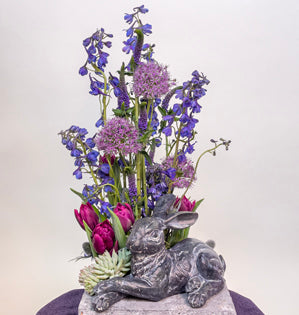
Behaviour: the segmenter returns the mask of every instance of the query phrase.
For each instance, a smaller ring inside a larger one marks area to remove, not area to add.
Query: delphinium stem
[[[224,143],[221,143],[212,148],[205,151],[201,154],[197,160],[195,168],[192,176],[190,180],[190,182],[188,186],[181,197],[180,200],[182,200],[184,196],[185,196],[191,185],[196,173],[200,159],[207,153],[213,152],[214,151],[219,147],[222,145],[224,145]]]
[[[90,173],[96,185],[98,186],[98,182],[94,173],[92,169],[92,168],[89,163],[87,163],[89,168]],[[79,142],[84,153],[84,155],[87,155],[86,148],[85,148],[83,143],[79,138],[78,141]]]

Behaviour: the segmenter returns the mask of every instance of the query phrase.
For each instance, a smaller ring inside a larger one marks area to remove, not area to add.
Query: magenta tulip
[[[128,232],[131,227],[134,223],[135,220],[134,215],[132,209],[130,205],[126,203],[124,204],[118,203],[114,210],[114,212],[118,217],[123,228],[126,234]]]
[[[74,210],[75,216],[77,220],[81,227],[85,230],[83,222],[84,220],[91,230],[93,230],[98,223],[99,221],[97,214],[94,211],[92,206],[88,201],[87,204],[81,204],[79,212],[77,209]]]
[[[195,204],[195,201],[194,201],[191,203],[189,199],[184,196],[181,201],[180,207],[178,211],[188,211],[192,212],[194,208]],[[180,200],[181,199],[177,197],[174,205],[177,206]]]
[[[113,250],[114,246],[114,239],[115,235],[112,227],[109,221],[105,220],[97,225],[94,229],[92,235],[92,241],[94,248],[98,254],[102,255],[105,251],[106,250],[110,252]]]

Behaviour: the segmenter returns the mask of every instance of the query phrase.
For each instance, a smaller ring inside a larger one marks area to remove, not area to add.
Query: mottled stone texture
[[[124,277],[117,277],[99,282],[93,290],[95,296],[92,302],[97,312],[103,312],[115,303],[128,296],[154,301],[159,301],[167,297],[181,293],[187,293],[187,299],[191,307],[200,308],[206,303],[208,299],[217,294],[225,287],[224,275],[225,267],[224,259],[213,250],[211,243],[207,243],[191,238],[183,239],[168,250],[165,248],[164,229],[182,229],[190,227],[197,219],[198,213],[180,211],[173,213],[168,213],[177,198],[173,194],[162,195],[156,205],[152,217],[144,217],[135,222],[126,244],[132,255],[131,262],[131,273]]]
[[[192,308],[187,301],[187,294],[180,294],[171,296],[164,299],[162,301],[156,302],[133,298],[125,298],[111,306],[109,309],[100,314],[109,315],[115,314],[120,315],[127,315],[131,314],[136,315],[147,315],[156,314],[171,315],[169,314],[178,315],[190,315],[194,314],[203,315],[237,315],[235,308],[226,286],[221,292],[211,298],[200,308]],[[84,293],[81,300],[78,310],[78,315],[99,315],[99,313],[92,310],[92,297],[86,293]]]

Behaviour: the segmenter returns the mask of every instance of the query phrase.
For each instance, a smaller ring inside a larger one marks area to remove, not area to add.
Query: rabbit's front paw
[[[93,301],[94,305],[96,311],[101,312],[102,312],[108,309],[112,303],[110,303],[111,299],[110,298],[110,293],[104,293],[100,295],[95,297]]]

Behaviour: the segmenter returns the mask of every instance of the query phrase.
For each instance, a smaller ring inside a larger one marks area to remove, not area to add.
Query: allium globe
[[[172,85],[175,85],[174,80],[171,80],[166,66],[159,65],[158,63],[152,62],[146,63],[139,63],[138,67],[135,72],[133,78],[133,90],[136,96],[138,97],[142,96],[148,99],[158,98],[167,93]]]
[[[194,170],[195,172],[192,160],[187,159],[183,161],[178,161],[178,163],[176,167],[176,176],[171,176],[173,177],[169,176],[174,174],[172,173],[173,167],[173,157],[167,157],[162,163],[162,168],[167,176],[170,178],[173,183],[172,185],[173,187],[182,188],[186,188],[190,185],[191,181],[191,179],[193,183],[196,179],[196,177],[193,178]]]
[[[116,117],[106,122],[108,123],[103,127],[93,141],[97,144],[96,145],[99,150],[103,150],[105,154],[107,154],[111,156],[119,153],[125,156],[131,153],[137,154],[141,150],[142,146],[138,141],[138,132],[134,125],[130,123],[128,119]]]

